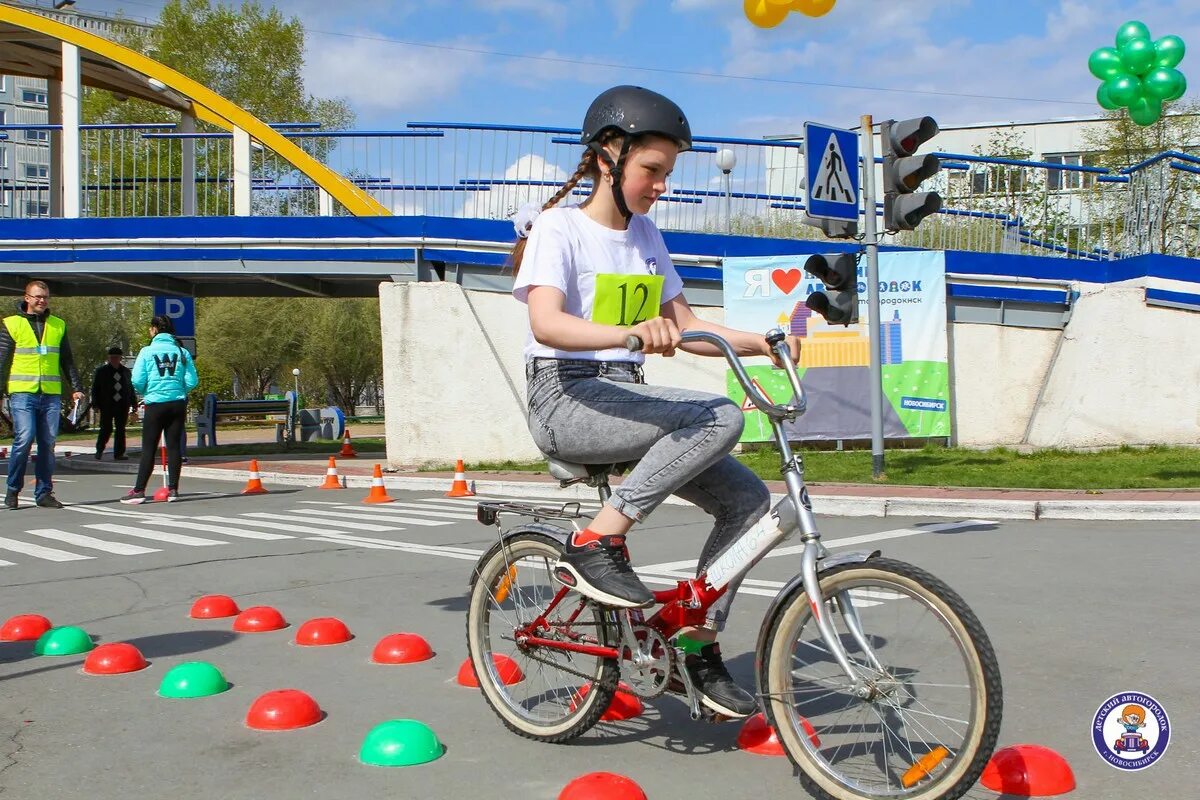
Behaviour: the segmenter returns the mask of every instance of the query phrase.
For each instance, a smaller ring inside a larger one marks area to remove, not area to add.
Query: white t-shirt
[[[564,311],[587,320],[592,320],[597,274],[663,276],[660,305],[682,293],[682,283],[671,261],[661,234],[653,222],[643,215],[633,215],[626,231],[613,230],[591,219],[580,207],[548,209],[539,215],[531,230],[513,292],[515,298],[526,304],[529,290],[532,286],[552,286],[565,294]],[[592,351],[561,351],[538,343],[529,329],[524,352],[526,360],[538,357],[593,360],[643,362],[645,355],[620,348]]]

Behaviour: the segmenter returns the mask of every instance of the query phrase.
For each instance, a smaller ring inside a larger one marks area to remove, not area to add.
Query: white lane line
[[[80,534],[53,529],[26,530],[26,533],[79,546],[98,550],[119,555],[136,555],[159,552],[159,549],[145,547],[119,542],[112,542]]]
[[[326,533],[326,529],[295,524],[274,522],[254,519],[224,517],[215,515],[196,516],[195,519],[205,521],[231,523],[241,525],[248,525],[271,530],[277,530],[300,534],[321,534]]]
[[[15,566],[15,564],[16,563],[3,560],[0,560],[0,567],[9,566]]]
[[[191,520],[168,519],[164,516],[146,520],[148,524],[181,528],[212,533],[216,533],[239,538],[259,540],[282,540],[296,538],[285,534],[276,534],[225,526],[201,524]]]
[[[265,512],[253,512],[239,515],[244,518],[257,518],[294,523],[321,524],[334,528],[344,528],[352,530],[379,532],[401,529],[401,526],[387,526],[358,522],[337,521],[322,519],[315,519],[309,516],[280,514]]]
[[[338,502],[322,501],[306,500],[302,500],[301,503],[315,505],[338,506],[345,504]]]
[[[339,509],[350,511],[380,513],[396,515],[411,514],[415,513],[420,514],[422,518],[449,519],[468,521],[473,521],[477,519],[475,512],[465,512],[433,510],[414,504],[392,503],[384,505],[378,505],[369,509],[363,507],[338,504]]]
[[[378,509],[370,508],[349,507],[344,511],[331,511],[305,508],[295,509],[294,513],[325,519],[333,519],[338,520],[347,519],[347,513],[353,513],[349,520],[368,519],[428,527],[434,527],[454,524],[450,522],[402,516],[376,513]]]
[[[11,551],[50,561],[61,562],[93,559],[95,556],[83,555],[6,538],[0,538],[0,549]]]
[[[578,502],[582,510],[599,510],[599,503],[558,498],[498,498],[477,496],[473,498],[454,499],[448,498],[417,498],[418,502],[427,505],[436,505],[454,508],[473,507],[479,502],[510,502],[525,505],[541,506],[553,508],[559,508],[565,504],[574,505]]]
[[[979,525],[993,525],[998,523],[985,520],[969,520],[957,522],[933,524],[922,528],[911,528],[897,529],[831,540],[822,540],[824,545],[830,549],[855,545],[869,542],[899,538],[926,533],[948,532]],[[644,571],[659,574],[669,573],[680,570],[695,570],[698,563],[696,559],[668,562],[639,567],[638,571]],[[804,548],[803,544],[777,548],[767,553],[763,558],[774,558],[803,553]]]
[[[84,525],[87,528],[121,534],[158,541],[189,546],[209,546],[227,544],[227,542],[216,540],[170,533],[129,526],[105,523]]]
[[[434,545],[421,543],[403,542],[387,539],[376,539],[368,537],[336,533],[323,534],[329,538],[362,541],[381,544],[396,545],[430,552],[434,554],[449,553],[455,553],[469,555],[477,559],[485,552],[481,550],[445,545]]]
[[[315,536],[307,538],[312,540],[371,549],[383,549],[399,551],[415,554],[444,557],[472,561],[477,561],[479,556],[475,554],[443,551],[435,551],[402,543],[391,542],[363,537],[333,536]]]

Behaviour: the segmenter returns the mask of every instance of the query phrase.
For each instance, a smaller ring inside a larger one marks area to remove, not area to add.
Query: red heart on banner
[[[786,294],[790,293],[799,283],[802,278],[802,272],[798,269],[794,268],[789,270],[777,269],[773,270],[771,277],[774,284]]]

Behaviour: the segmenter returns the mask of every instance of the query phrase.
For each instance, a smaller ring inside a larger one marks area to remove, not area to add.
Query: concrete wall
[[[1145,306],[1143,280],[1109,285],[1080,284],[1080,296],[1066,331],[955,323],[948,329],[955,442],[970,447],[1029,445],[1041,447],[1087,447],[1149,443],[1200,444],[1200,362],[1194,346],[1200,339],[1200,313]],[[395,467],[451,462],[460,457],[472,462],[539,459],[528,434],[524,414],[525,386],[522,351],[526,327],[524,307],[506,294],[465,290],[453,283],[384,283],[380,287],[388,460]],[[649,381],[724,393],[725,361],[682,354],[672,359],[648,358],[646,371]],[[698,315],[720,323],[724,316],[722,308],[698,308]]]

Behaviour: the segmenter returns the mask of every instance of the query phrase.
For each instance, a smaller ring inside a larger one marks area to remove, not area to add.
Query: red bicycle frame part
[[[715,589],[708,587],[702,575],[699,579],[680,580],[675,588],[653,593],[654,601],[663,605],[646,623],[668,640],[682,628],[704,625],[708,608],[725,593],[725,588]],[[621,658],[621,652],[616,648],[545,638],[537,633],[554,629],[569,629],[586,605],[581,603],[567,620],[552,625],[547,618],[570,590],[568,587],[561,587],[545,610],[532,622],[514,631],[516,641],[520,647],[542,647],[585,654],[603,658]]]

